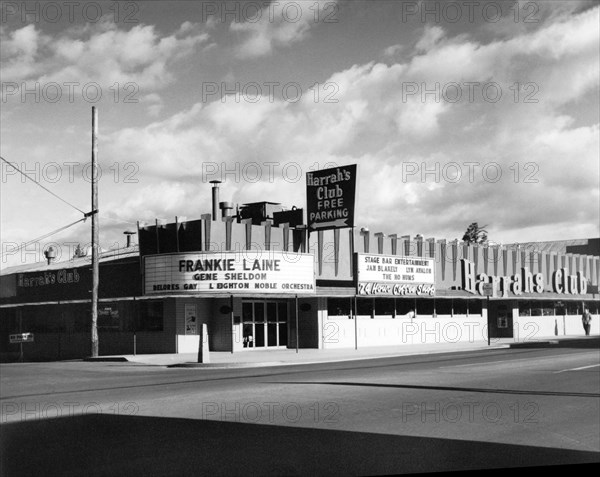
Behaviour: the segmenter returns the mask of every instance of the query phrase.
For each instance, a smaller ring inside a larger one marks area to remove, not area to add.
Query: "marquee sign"
[[[307,211],[308,227],[310,231],[354,227],[354,217],[357,165],[349,165],[306,173],[307,191]]]
[[[435,268],[434,259],[429,258],[362,254],[357,254],[357,291],[358,295],[388,296],[435,295]]]
[[[144,258],[145,276],[145,295],[160,294],[171,294],[220,293],[231,295],[265,293],[269,294],[278,293],[305,295],[316,293],[313,255],[278,251],[247,251],[241,252],[206,253],[194,253],[151,255]]]

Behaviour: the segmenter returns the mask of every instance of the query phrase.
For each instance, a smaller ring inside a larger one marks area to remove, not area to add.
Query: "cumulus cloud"
[[[426,25],[424,33],[417,43],[415,47],[417,51],[421,52],[425,52],[430,50],[435,47],[438,42],[443,38],[444,34],[444,30],[440,26],[434,25]]]
[[[186,22],[175,32],[167,37],[159,34],[152,25],[139,24],[127,31],[119,29],[114,23],[105,18],[95,24],[88,24],[84,27],[74,27],[55,37],[50,37],[31,24],[11,32],[1,30],[1,41],[3,81],[10,82],[33,81],[75,82],[82,83],[94,81],[107,87],[117,82],[121,84],[132,82],[147,91],[158,89],[172,82],[174,78],[170,70],[175,61],[191,56],[199,45],[206,43],[209,38],[207,33],[201,31],[198,25]]]
[[[198,104],[166,120],[112,134],[110,157],[124,156],[139,161],[149,181],[172,181],[181,185],[185,198],[171,194],[163,214],[198,216],[197,195],[209,200],[209,179],[224,179],[223,193],[232,194],[234,201],[279,200],[289,205],[303,203],[303,176],[311,168],[334,164],[358,163],[361,170],[359,216],[370,227],[392,233],[388,224],[405,224],[416,233],[457,235],[474,219],[491,224],[491,232],[541,227],[545,224],[588,223],[588,234],[597,233],[598,167],[598,124],[578,125],[560,109],[570,101],[580,99],[598,86],[598,31],[594,23],[599,11],[595,8],[507,41],[497,40],[483,45],[466,37],[450,38],[440,29],[425,28],[416,53],[407,63],[354,65],[329,77],[317,94],[306,92],[298,102],[234,99],[204,105]],[[454,103],[441,96],[442,84],[449,82],[496,82],[502,91],[499,101],[484,97],[479,86],[471,100],[464,85],[462,99]],[[515,102],[514,83],[535,83],[538,89],[534,96],[537,102],[523,102],[528,89],[521,89]],[[564,64],[569,64],[570,84],[556,80]],[[133,216],[140,204],[132,202],[129,206]],[[156,203],[151,212],[160,214],[161,203]]]
[[[307,37],[310,30],[326,17],[332,13],[332,8],[336,8],[336,0],[328,2],[274,2],[268,5],[258,14],[243,22],[232,22],[230,26],[231,31],[239,35],[241,41],[236,47],[236,56],[243,59],[255,58],[270,54],[275,47],[286,47],[301,41]]]
[[[384,49],[383,54],[384,57],[389,57],[393,58],[394,57],[400,53],[405,49],[405,46],[401,44],[396,44],[387,47]]]
[[[598,235],[599,124],[597,108],[588,99],[599,89],[598,19],[599,7],[560,17],[508,39],[484,41],[465,36],[454,36],[438,27],[424,27],[412,51],[403,51],[403,59],[355,64],[328,76],[315,91],[305,90],[298,101],[230,96],[208,104],[198,102],[165,119],[152,118],[150,124],[112,131],[103,138],[102,157],[121,163],[135,162],[139,167],[140,189],[127,187],[127,196],[115,184],[103,203],[103,210],[119,211],[115,218],[130,222],[185,215],[193,219],[210,208],[210,179],[223,179],[221,198],[240,203],[265,200],[300,206],[304,203],[304,173],[336,164],[358,163],[360,172],[357,216],[361,225],[387,233],[419,233],[440,238],[460,238],[467,225],[474,221],[489,224],[490,238],[495,241],[500,233],[508,242]],[[203,40],[193,25],[185,24],[170,37],[160,37],[153,28],[142,26],[131,34],[143,45],[134,61],[125,53],[112,59],[123,71],[132,60],[132,76],[158,64],[152,85],[168,81],[168,64],[176,54],[189,55]],[[69,47],[59,48],[57,40],[51,40],[55,52],[74,68],[93,69],[78,60],[84,51],[101,51],[126,39],[110,25],[71,37]],[[6,55],[32,59],[21,63],[31,70],[50,41],[32,26],[18,36],[2,33],[12,42],[2,48]],[[277,38],[277,23],[240,29],[240,52],[260,31],[266,31],[262,47],[245,54],[268,54],[273,48],[303,39],[308,32],[300,29]],[[159,108],[164,102],[155,91],[142,96],[150,108]],[[496,99],[493,88],[483,92],[487,83],[494,83],[501,94]],[[577,117],[568,111],[576,103]]]

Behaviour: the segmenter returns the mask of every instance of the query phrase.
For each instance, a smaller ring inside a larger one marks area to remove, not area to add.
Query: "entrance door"
[[[513,328],[512,307],[510,302],[494,301],[490,301],[490,306],[488,310],[489,315],[490,335],[491,338],[513,338]]]
[[[283,347],[287,347],[287,334],[288,306],[287,302],[279,301],[254,301],[250,302],[243,302],[242,306],[243,316],[243,339],[245,348]]]

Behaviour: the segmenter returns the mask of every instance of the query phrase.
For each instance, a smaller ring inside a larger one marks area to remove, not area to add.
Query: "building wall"
[[[319,321],[318,317],[319,303],[319,299],[315,297],[316,298],[303,298],[298,300],[299,304],[298,324],[299,334],[299,348],[319,348]],[[295,328],[295,321],[290,319],[290,328]],[[310,309],[303,311],[303,306],[310,306]],[[291,343],[288,347],[292,347]]]
[[[358,333],[358,347],[395,346],[430,343],[477,342],[487,340],[487,323],[485,315],[462,315],[452,316],[439,314],[436,318],[420,316],[412,319],[405,317],[392,318],[388,317],[377,317],[373,319],[359,316],[358,320],[350,319],[324,319],[323,324],[323,348],[327,349],[340,348],[350,348],[355,346],[355,325]]]
[[[231,313],[222,313],[221,308],[230,308],[230,300],[227,296],[226,298],[210,299],[211,305],[209,313],[210,317],[208,322],[209,344],[210,351],[231,351],[232,345],[232,338],[234,342],[234,349],[242,349],[243,345],[241,335],[241,327],[237,325],[232,337]],[[241,316],[241,300],[234,300],[234,315]],[[239,313],[237,312],[236,301],[240,301]]]
[[[409,236],[387,235],[381,232],[368,232],[357,227],[353,229],[328,230],[311,233],[307,239],[307,252],[314,254],[316,278],[321,281],[349,281],[353,279],[352,264],[352,252],[392,255],[418,256],[436,258],[436,288],[440,291],[447,291],[460,286],[460,260],[465,259],[474,262],[475,274],[483,273],[499,276],[514,275],[526,267],[531,273],[544,273],[546,289],[550,289],[553,272],[566,266],[570,274],[582,273],[590,280],[590,284],[597,286],[600,281],[600,257],[591,254],[575,255],[571,253],[559,254],[532,247],[517,250],[501,246],[486,246],[455,241],[437,240],[432,238],[415,240]],[[227,233],[227,224],[221,220],[213,221],[205,215],[201,223],[210,225],[206,234],[207,227],[203,226],[202,243],[207,251],[276,250],[298,250],[293,247],[293,228],[273,227],[268,224],[259,226],[248,223],[231,222],[231,234]],[[154,236],[150,230],[149,236]]]
[[[560,315],[556,316],[517,316],[514,322],[519,324],[515,326],[515,330],[519,330],[519,337],[518,341],[526,341],[541,338],[550,338],[556,336],[584,336],[585,332],[582,323],[581,316],[577,315]],[[590,335],[600,335],[600,331],[599,314],[592,314],[592,319]]]
[[[457,315],[418,315],[412,319],[404,315],[393,318],[389,316],[370,316],[358,315],[358,320],[335,316],[328,317],[326,305],[321,327],[322,337],[322,345],[323,349],[352,348],[356,346],[355,338],[358,334],[358,347],[383,346],[398,346],[415,344],[438,343],[473,342],[487,341],[488,310],[484,305],[481,314]],[[508,341],[523,342],[559,336],[585,336],[580,315],[540,316],[519,316],[518,300],[504,300],[512,314],[512,338],[510,330]],[[600,335],[599,314],[592,314],[591,335]],[[491,341],[497,341],[496,335],[493,330]]]
[[[80,359],[91,355],[91,338],[89,333],[34,333],[34,343],[23,343],[24,359],[28,361],[44,361],[74,359]],[[134,336],[135,334],[136,354],[175,353],[175,343],[174,336],[163,332],[99,332],[99,356],[124,355],[134,354]],[[13,361],[19,358],[19,344],[9,344],[2,353],[2,361]]]
[[[204,219],[196,225],[203,235],[197,249],[214,252],[228,250],[301,250],[313,253],[319,297],[301,298],[300,303],[311,303],[311,309],[299,313],[300,347],[353,347],[355,339],[354,320],[336,318],[331,320],[327,311],[327,291],[342,286],[353,287],[353,252],[428,257],[435,259],[436,297],[484,298],[461,289],[461,259],[473,262],[475,273],[502,276],[519,274],[522,268],[528,268],[531,273],[543,273],[545,290],[552,288],[552,273],[565,267],[571,275],[581,272],[595,288],[600,283],[600,256],[561,254],[532,249],[515,250],[504,247],[491,247],[435,239],[415,240],[408,236],[388,235],[363,231],[359,228],[321,231],[311,234],[304,243],[295,239],[304,233],[283,227],[279,228],[232,222],[229,234],[226,222]],[[230,351],[233,340],[234,351],[243,350],[241,325],[233,325],[233,339],[230,313],[221,313],[221,306],[229,306],[229,298],[175,298],[164,299],[162,331],[137,331],[137,353],[196,352],[198,347],[198,336],[185,334],[185,303],[194,304],[197,315],[197,328],[204,322],[208,325],[211,351]],[[358,327],[358,347],[476,339],[487,339],[483,330],[487,314],[477,315],[419,315],[411,320],[404,317],[359,317],[356,323]],[[512,298],[514,339],[519,340],[560,335],[584,335],[580,316],[519,316],[518,305],[523,299],[534,298],[569,301],[598,300],[598,295],[588,294],[584,296],[550,293],[545,292],[528,297]],[[35,334],[35,346],[23,345],[32,358],[45,356],[49,359],[65,359],[89,355],[89,335],[73,326],[68,316],[63,321],[63,328]],[[101,264],[101,297],[110,298],[117,296],[139,296],[139,262],[137,258],[111,264]],[[123,329],[117,332],[100,332],[100,354],[130,354],[133,350],[133,331]],[[30,287],[19,289],[13,275],[2,276],[0,303],[4,305],[39,299]],[[295,308],[290,294],[288,330],[288,347],[295,347]],[[87,276],[82,270],[77,295],[88,298]],[[160,237],[171,236],[169,243],[176,244],[174,227],[161,228]],[[48,301],[58,300],[50,287],[40,288]],[[241,298],[234,298],[234,316],[241,316]],[[592,334],[599,334],[598,315],[595,311],[592,323]],[[0,348],[1,352],[13,353],[18,350],[17,344]],[[53,320],[53,305],[41,305],[48,308],[48,321]],[[155,249],[161,252],[173,252],[161,246]],[[69,295],[60,294],[60,299],[74,299]],[[14,331],[2,328],[4,334]],[[149,230],[149,236],[157,236]]]

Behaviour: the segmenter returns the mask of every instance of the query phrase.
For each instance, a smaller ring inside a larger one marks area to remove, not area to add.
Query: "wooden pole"
[[[92,173],[91,190],[92,212],[91,238],[92,246],[92,294],[91,327],[91,347],[92,357],[97,357],[99,350],[99,340],[97,324],[98,312],[98,290],[99,274],[98,257],[99,235],[98,212],[98,174],[97,167],[98,145],[98,115],[96,107],[92,106]]]

